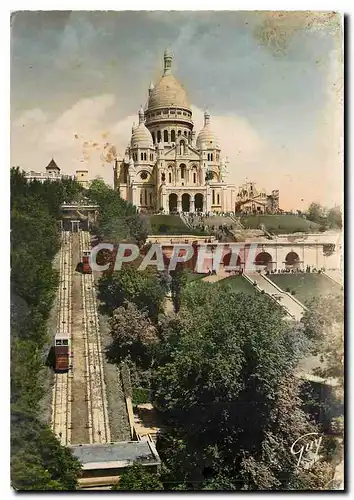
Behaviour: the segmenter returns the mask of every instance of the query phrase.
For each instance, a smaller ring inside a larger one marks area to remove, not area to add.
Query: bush
[[[165,225],[163,224],[158,227],[158,231],[161,233],[166,233],[168,230],[168,226]]]
[[[286,290],[287,293],[290,293],[291,291],[289,287],[287,287]]]
[[[139,387],[135,388],[133,388],[132,401],[133,405],[137,405],[146,403],[150,403],[151,399],[151,394],[150,389]]]
[[[291,293],[294,297],[296,295],[296,291],[294,290],[292,290]]]
[[[125,363],[121,363],[121,370],[120,368],[122,381],[124,396],[127,397],[132,397],[132,392],[130,375],[130,371],[128,365]]]

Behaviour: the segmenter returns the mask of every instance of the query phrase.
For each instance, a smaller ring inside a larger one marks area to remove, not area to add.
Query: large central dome
[[[171,70],[172,60],[172,56],[167,50],[164,55],[164,72],[162,78],[150,92],[147,109],[151,111],[158,108],[166,108],[173,107],[191,110],[187,94],[181,83],[174,77]]]

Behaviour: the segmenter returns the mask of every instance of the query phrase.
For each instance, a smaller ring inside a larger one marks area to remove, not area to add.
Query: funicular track
[[[56,373],[55,375],[52,399],[52,429],[63,445],[69,445],[71,441],[71,380],[72,376],[71,369],[71,317],[72,313],[71,309],[72,261],[71,234],[68,230],[61,233],[60,266],[59,278],[58,301],[57,328],[58,333],[68,332],[70,340],[70,368],[68,372],[64,373]]]
[[[83,319],[85,346],[86,374],[88,414],[88,421],[89,437],[90,443],[106,443],[111,441],[111,436],[109,424],[106,393],[103,365],[101,341],[100,335],[95,292],[94,279],[92,274],[82,274],[81,279],[81,285],[83,304]],[[79,237],[80,255],[83,255],[83,251],[91,247],[90,233],[86,231],[79,231]]]

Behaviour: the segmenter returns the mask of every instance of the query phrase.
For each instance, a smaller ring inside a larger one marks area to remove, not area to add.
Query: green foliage
[[[113,341],[109,348],[109,357],[117,363],[128,358],[132,359],[137,364],[147,367],[151,364],[150,346],[158,341],[156,326],[153,325],[146,312],[139,310],[135,304],[125,301],[124,305],[115,309],[113,315],[110,319],[111,334]]]
[[[191,234],[196,235],[205,235],[209,234],[199,229],[192,229],[187,226],[178,215],[154,215],[147,217],[147,219],[149,226],[149,232],[156,235],[160,234],[169,235],[187,235]]]
[[[160,276],[154,269],[148,268],[142,271],[132,266],[124,266],[121,270],[102,276],[98,284],[99,299],[103,302],[108,313],[112,314],[115,309],[123,305],[125,301],[134,303],[139,309],[147,311],[150,318],[156,321],[160,311],[162,313],[165,296],[165,285],[161,280]]]
[[[176,269],[170,272],[171,279],[171,290],[172,300],[174,308],[175,313],[178,313],[181,305],[181,295],[183,287],[187,284],[187,273],[183,269],[182,264],[177,262]]]
[[[304,476],[300,480],[296,468],[296,463],[289,451],[292,444],[300,435],[316,430],[306,417],[299,394],[299,385],[294,373],[299,359],[304,355],[306,342],[299,342],[300,331],[283,320],[283,311],[265,296],[249,296],[221,289],[215,294],[215,287],[200,282],[199,286],[186,287],[178,317],[172,320],[171,329],[165,323],[163,339],[157,346],[155,354],[158,367],[154,374],[152,386],[154,403],[172,429],[168,435],[161,436],[157,446],[167,468],[163,478],[164,483],[174,482],[192,489],[264,490],[305,488],[311,481]],[[327,480],[328,474],[323,474],[323,481]]]
[[[142,246],[145,242],[148,233],[147,229],[147,225],[143,217],[137,213],[136,207],[122,199],[119,193],[107,185],[100,179],[96,179],[91,182],[88,194],[89,199],[99,205],[99,213],[96,225],[94,230],[98,237],[114,243],[119,243],[123,241],[128,241]]]
[[[322,206],[318,203],[313,202],[310,205],[307,212],[307,219],[316,223],[320,225],[324,230],[331,229],[342,229],[342,214],[341,209],[338,205],[330,209]]]
[[[319,229],[319,225],[315,222],[310,221],[296,215],[285,214],[281,215],[259,215],[241,216],[240,220],[244,228],[249,229],[259,229],[260,225],[263,224],[268,232],[279,234],[301,232],[317,232]]]
[[[76,479],[80,466],[67,449],[63,448],[50,430],[38,420],[39,405],[44,393],[42,382],[44,374],[45,352],[49,342],[46,322],[49,316],[58,283],[58,273],[52,269],[52,261],[59,248],[59,238],[57,220],[61,203],[71,201],[81,194],[83,188],[73,180],[43,183],[35,182],[28,183],[19,169],[11,169],[11,378],[11,475],[13,487],[17,490],[72,490],[76,488]]]
[[[29,412],[13,407],[11,415],[11,453],[12,485],[17,490],[75,490],[77,478],[81,467],[79,462],[74,458],[69,450],[61,445],[48,427],[37,420],[36,416]]]
[[[151,402],[151,397],[150,390],[147,388],[137,387],[133,389],[133,396],[132,401],[133,405],[137,405]]]
[[[342,219],[342,212],[340,206],[336,206],[328,210],[327,217],[327,221],[330,228],[333,228],[342,229],[343,224]]]
[[[140,464],[135,464],[128,469],[121,475],[120,480],[118,484],[112,487],[112,490],[127,491],[154,491],[163,490],[163,486],[160,480],[158,475],[148,471],[145,467]]]
[[[344,384],[344,299],[343,295],[337,296],[331,296],[316,298],[306,303],[308,310],[304,315],[302,319],[306,336],[313,341],[313,353],[322,355],[323,364],[323,368],[316,370],[316,374],[325,378],[336,378],[339,382],[342,388]]]
[[[312,273],[305,273],[293,274],[290,273],[286,274],[270,274],[268,277],[281,288],[289,292],[295,291],[297,299],[301,302],[306,305],[308,301],[318,297],[323,297],[335,295],[339,297],[343,294],[339,285],[322,274]]]

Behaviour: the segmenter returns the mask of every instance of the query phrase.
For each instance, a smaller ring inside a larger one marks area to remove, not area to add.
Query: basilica
[[[204,125],[197,136],[193,127],[192,112],[186,91],[172,73],[172,54],[165,50],[163,75],[156,85],[151,84],[148,93],[148,100],[145,109],[141,108],[138,117],[140,123],[132,128],[131,140],[123,158],[117,159],[114,168],[114,185],[124,199],[132,203],[142,212],[162,212],[166,213],[185,212],[234,212],[238,196],[238,191],[235,186],[226,182],[226,159],[222,159],[219,141],[212,129],[212,120],[207,110],[204,115]]]

